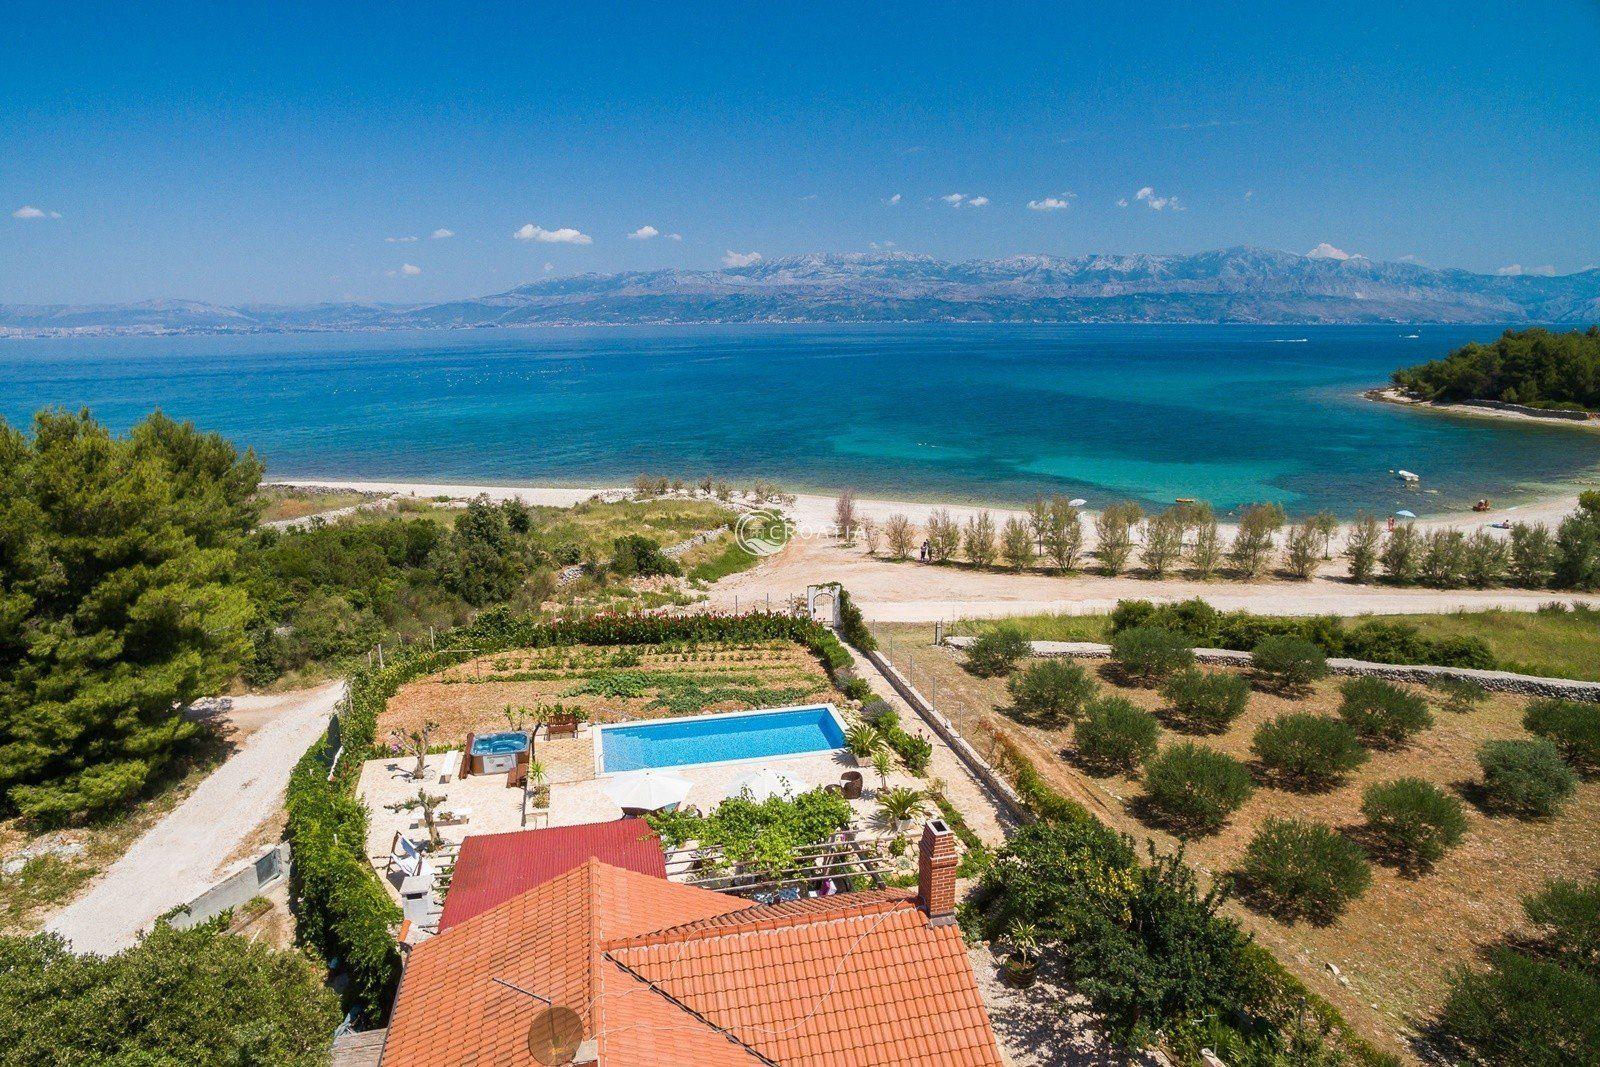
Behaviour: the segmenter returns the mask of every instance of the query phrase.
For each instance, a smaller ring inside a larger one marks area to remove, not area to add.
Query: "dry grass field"
[[[1600,863],[1600,781],[1587,781],[1558,817],[1540,823],[1490,816],[1467,802],[1468,834],[1432,871],[1411,878],[1375,862],[1372,887],[1330,926],[1286,925],[1230,902],[1229,907],[1259,939],[1379,1046],[1413,1058],[1412,1036],[1427,1024],[1442,999],[1448,973],[1520,922],[1519,899],[1551,877],[1587,875]],[[1498,694],[1468,715],[1434,710],[1434,726],[1397,751],[1378,752],[1341,787],[1318,795],[1260,787],[1219,833],[1187,842],[1187,859],[1209,875],[1227,871],[1240,858],[1254,829],[1268,816],[1303,818],[1351,831],[1361,824],[1360,797],[1366,785],[1403,776],[1419,776],[1469,798],[1479,773],[1474,752],[1484,740],[1528,736],[1521,726],[1523,699]],[[931,626],[878,626],[874,632],[924,692],[936,691],[938,704],[982,751],[998,729],[1027,750],[1038,768],[1061,792],[1080,800],[1109,824],[1167,850],[1179,846],[1175,838],[1141,824],[1129,810],[1142,791],[1137,779],[1094,777],[1073,764],[1071,730],[1048,730],[1018,722],[1003,712],[1010,704],[1003,680],[976,678],[960,667],[960,654],[933,646]],[[1247,712],[1223,734],[1193,738],[1249,762],[1251,736],[1260,723],[1289,710],[1334,714],[1339,702],[1337,680],[1329,680],[1301,700],[1253,690]],[[1100,669],[1102,691],[1122,696],[1160,715],[1163,702],[1157,691],[1117,685]],[[1188,738],[1163,725],[1162,743]],[[1337,966],[1342,983],[1327,966]]]
[[[556,703],[584,708],[595,723],[793,704],[832,699],[833,689],[816,658],[798,644],[778,641],[759,643],[640,646],[576,646],[511,652],[481,657],[405,685],[389,703],[378,724],[380,738],[390,729],[412,730],[428,719],[441,724],[440,742],[458,742],[468,731],[505,728],[507,706],[529,708]]]

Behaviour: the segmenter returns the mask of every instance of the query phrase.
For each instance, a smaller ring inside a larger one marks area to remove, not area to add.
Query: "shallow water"
[[[735,481],[764,476],[796,489],[853,486],[866,495],[1010,502],[1053,491],[1084,496],[1094,505],[1125,495],[1153,505],[1181,496],[1209,499],[1224,510],[1256,500],[1277,500],[1292,511],[1408,508],[1421,514],[1462,509],[1482,495],[1504,502],[1596,479],[1600,435],[1567,428],[1416,412],[1362,400],[1359,390],[1386,382],[1389,371],[1498,334],[1489,327],[1355,327],[910,325],[545,329],[410,333],[0,341],[0,417],[20,424],[42,405],[83,406],[120,429],[157,407],[257,449],[274,475],[584,484],[625,480],[642,471],[694,478],[708,471]],[[1388,472],[1398,467],[1423,474],[1421,489],[1405,490]]]

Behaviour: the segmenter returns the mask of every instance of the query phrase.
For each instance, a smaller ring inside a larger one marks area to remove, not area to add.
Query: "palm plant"
[[[882,733],[870,723],[858,722],[848,728],[845,735],[846,747],[851,754],[859,759],[869,759],[877,752],[886,746]]]
[[[880,790],[877,800],[884,820],[897,828],[927,811],[927,801],[923,792],[914,788],[902,786]]]
[[[874,769],[880,777],[880,792],[887,788],[887,779],[889,775],[895,768],[895,757],[886,747],[880,747],[872,755],[871,762]]]

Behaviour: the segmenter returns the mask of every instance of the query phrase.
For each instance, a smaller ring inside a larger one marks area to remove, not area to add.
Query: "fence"
[[[291,861],[290,844],[283,842],[269,849],[244,868],[213,886],[187,904],[181,906],[167,917],[172,926],[183,929],[199,925],[247,902],[288,876]]]

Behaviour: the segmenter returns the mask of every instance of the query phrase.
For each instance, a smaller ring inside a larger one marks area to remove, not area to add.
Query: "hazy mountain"
[[[810,254],[709,271],[664,270],[582,275],[544,280],[485,297],[419,305],[341,304],[224,307],[189,301],[155,301],[126,305],[76,306],[0,306],[0,332],[32,334],[362,330],[597,323],[973,321],[1281,323],[1449,322],[1457,323],[1600,322],[1600,268],[1563,276],[1484,275],[1417,264],[1304,256],[1250,247],[1186,255],[1093,255],[1068,258],[1032,255],[954,263],[905,252]]]

